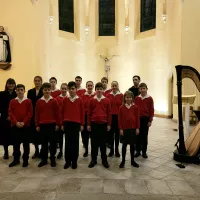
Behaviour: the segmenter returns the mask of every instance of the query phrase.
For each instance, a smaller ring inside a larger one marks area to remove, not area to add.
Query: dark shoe
[[[63,153],[61,152],[59,152],[57,156],[57,159],[61,159],[63,157]]]
[[[145,153],[143,153],[142,156],[144,158],[148,158],[147,154]]]
[[[102,161],[102,165],[106,168],[109,168],[109,163],[108,165],[107,159],[106,161]]]
[[[23,161],[22,167],[27,167],[28,165],[28,161]]]
[[[72,162],[72,169],[76,169],[77,167],[77,162]]]
[[[51,162],[51,167],[56,167],[56,163],[55,159],[52,159]]]
[[[32,157],[32,159],[40,158],[39,157],[39,152],[37,150]]]
[[[16,161],[15,160],[9,164],[9,167],[13,167],[19,164],[21,162],[19,161],[20,160]]]
[[[88,155],[88,151],[85,151],[84,155],[83,153],[83,157],[87,157]]]
[[[88,166],[89,168],[93,168],[97,163],[97,161],[91,161],[89,165]]]
[[[139,163],[138,165],[135,161],[131,161],[131,165],[134,167],[139,168]]]
[[[47,161],[45,160],[46,161],[41,161],[38,166],[39,168],[44,166],[47,165]]]
[[[119,158],[120,157],[120,153],[117,151],[115,154],[115,156]]]
[[[66,162],[64,166],[64,169],[68,169],[71,165],[71,162]]]
[[[8,154],[4,154],[3,159],[8,160],[9,159],[9,155]]]
[[[135,157],[139,157],[141,155],[140,152],[136,152],[134,156]]]
[[[114,153],[114,151],[110,151],[110,154],[109,152],[108,157],[113,157]]]
[[[119,168],[124,168],[125,167],[125,163],[126,162],[122,161],[119,166]]]

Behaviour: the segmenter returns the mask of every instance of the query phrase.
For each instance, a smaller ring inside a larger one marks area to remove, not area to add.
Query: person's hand
[[[61,130],[64,131],[64,126],[61,126]]]
[[[147,126],[150,127],[152,124],[152,122],[148,122]]]
[[[84,126],[81,125],[80,128],[81,133],[84,129]]]
[[[10,117],[7,117],[7,121],[10,121]]]
[[[140,134],[139,133],[139,129],[136,129],[136,135]]]
[[[123,135],[123,131],[124,130],[120,129],[120,135]]]
[[[36,127],[36,129],[39,133],[40,131],[40,127]]]
[[[21,123],[19,122],[17,122],[16,125],[18,128],[21,128]]]
[[[107,131],[110,131],[111,128],[112,127],[108,125],[107,127]]]
[[[87,129],[90,133],[91,131],[91,126],[87,126]]]
[[[59,130],[59,126],[57,125],[56,124],[55,131],[58,131]]]
[[[24,125],[24,122],[20,122],[21,127],[24,127],[25,123]]]

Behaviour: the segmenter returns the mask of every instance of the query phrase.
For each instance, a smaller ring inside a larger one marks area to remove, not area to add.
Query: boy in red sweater
[[[103,86],[103,95],[106,97],[112,90],[108,88],[107,89],[108,82],[108,78],[104,77],[101,79],[101,82]]]
[[[40,132],[42,145],[42,152],[41,159],[42,159],[38,166],[38,167],[42,167],[47,164],[48,154],[48,149],[50,149],[50,153],[51,167],[55,167],[56,165],[55,157],[56,153],[57,141],[57,131],[59,130],[60,120],[60,113],[59,106],[57,100],[52,97],[51,94],[51,87],[50,83],[44,83],[42,86],[43,96],[42,98],[38,100],[36,104],[35,117],[36,131]],[[48,148],[48,143],[50,143],[50,148]]]
[[[65,136],[65,162],[64,169],[68,169],[71,165],[73,170],[77,168],[77,162],[79,154],[79,131],[83,131],[84,119],[84,109],[83,102],[81,98],[77,96],[76,91],[77,91],[77,87],[75,82],[72,81],[68,83],[68,85],[69,97],[65,98],[64,97],[62,108],[62,130],[64,130]]]
[[[109,165],[107,161],[106,148],[106,141],[107,135],[110,130],[111,126],[111,107],[109,99],[103,96],[103,87],[102,83],[97,83],[95,86],[96,95],[90,101],[88,107],[88,122],[87,120],[88,128],[87,126],[88,131],[91,131],[91,155],[92,159],[88,167],[92,168],[97,164],[97,160],[98,150],[100,146],[101,153],[102,163],[105,168],[109,168]]]
[[[9,116],[11,121],[11,125],[13,140],[14,145],[13,143],[14,154],[13,152],[14,160],[9,164],[9,168],[18,165],[20,162],[20,144],[23,143],[24,152],[23,155],[23,167],[27,167],[28,166],[28,162],[30,150],[29,142],[30,138],[29,133],[31,132],[29,131],[31,119],[33,115],[33,110],[31,100],[26,97],[24,97],[25,90],[25,86],[21,84],[17,84],[16,89],[17,96],[15,99],[11,100],[9,107]]]
[[[61,94],[61,91],[60,90],[56,88],[57,83],[57,79],[55,77],[51,77],[49,80],[49,82],[51,85],[51,95],[54,99],[55,98]]]
[[[61,86],[61,93],[60,95],[56,97],[56,99],[58,102],[60,108],[60,112],[62,110],[62,106],[63,100],[66,96],[67,97],[68,86],[67,83],[62,83]],[[64,133],[60,128],[58,136],[58,142],[60,151],[57,156],[57,159],[61,159],[63,155],[63,133]]]
[[[113,81],[111,84],[112,90],[106,97],[110,100],[111,106],[112,122],[111,126],[111,130],[109,134],[109,142],[111,146],[109,155],[107,156],[112,157],[114,154],[114,140],[115,142],[115,155],[116,157],[120,157],[119,150],[119,134],[118,121],[119,107],[122,105],[123,95],[119,90],[119,85],[117,81]]]
[[[76,76],[75,79],[75,81],[77,89],[76,93],[79,97],[85,93],[87,91],[85,89],[81,87],[82,81],[82,77],[78,76]]]
[[[139,107],[140,113],[140,134],[137,136],[136,141],[136,152],[135,157],[139,157],[140,155],[141,149],[143,158],[148,158],[147,153],[146,155],[147,150],[148,140],[148,132],[153,120],[154,112],[154,104],[153,100],[151,96],[147,94],[147,90],[148,90],[147,86],[145,83],[141,83],[139,86],[140,95],[135,98],[135,104]]]
[[[87,81],[86,86],[87,90],[81,97],[83,101],[84,105],[85,121],[84,130],[81,132],[83,144],[85,149],[85,154],[84,152],[83,157],[87,157],[88,155],[88,149],[89,137],[89,133],[87,129],[87,120],[88,106],[90,99],[94,97],[95,95],[95,93],[93,91],[94,85],[92,81]]]

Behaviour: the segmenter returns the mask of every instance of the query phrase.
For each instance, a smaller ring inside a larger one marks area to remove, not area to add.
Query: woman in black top
[[[3,145],[4,147],[4,159],[8,159],[9,157],[8,146],[11,145],[10,130],[10,120],[8,114],[9,102],[17,96],[15,91],[16,85],[15,79],[9,78],[6,83],[5,88],[5,90],[0,92],[0,130],[0,145]]]

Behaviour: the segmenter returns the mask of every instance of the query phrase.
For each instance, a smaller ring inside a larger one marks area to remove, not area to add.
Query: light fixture
[[[49,21],[50,25],[51,25],[54,19],[54,17],[53,16],[49,16]]]
[[[87,36],[89,32],[89,26],[85,26],[85,32]]]
[[[166,23],[167,17],[167,15],[165,14],[163,14],[162,17],[163,22]]]
[[[125,30],[126,34],[128,34],[129,28],[129,26],[125,26]]]

